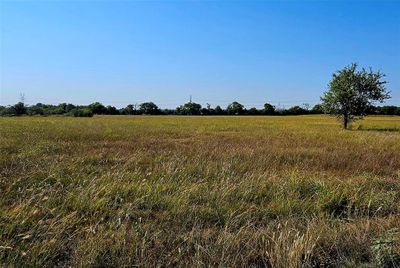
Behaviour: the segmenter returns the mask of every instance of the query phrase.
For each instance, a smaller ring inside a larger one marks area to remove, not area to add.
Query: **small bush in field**
[[[386,236],[380,238],[373,241],[371,248],[375,262],[378,267],[400,267],[400,253],[395,251],[396,245],[398,242],[396,238],[397,232],[396,228],[388,231]]]

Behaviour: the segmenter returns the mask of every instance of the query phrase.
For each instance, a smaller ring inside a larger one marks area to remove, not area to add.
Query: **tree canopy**
[[[189,103],[185,103],[185,104],[178,107],[177,108],[177,113],[183,115],[197,115],[201,114],[201,110],[202,106],[199,104],[192,102],[187,102]]]
[[[264,114],[269,115],[273,115],[275,112],[275,107],[272,105],[268,103],[265,103],[264,106]]]
[[[241,104],[235,101],[233,102],[227,106],[226,110],[228,114],[235,115],[239,115],[244,113],[244,106]]]
[[[159,113],[159,109],[157,105],[152,102],[147,102],[140,104],[139,109],[142,114],[150,115],[154,115]]]
[[[349,123],[354,120],[362,117],[368,114],[375,102],[382,102],[390,97],[388,92],[386,90],[385,85],[387,82],[382,80],[385,75],[380,72],[374,72],[370,68],[368,72],[365,68],[357,71],[357,64],[354,63],[333,74],[332,79],[328,85],[328,89],[321,98],[324,111],[327,113],[336,115],[342,119],[343,128],[347,128]]]

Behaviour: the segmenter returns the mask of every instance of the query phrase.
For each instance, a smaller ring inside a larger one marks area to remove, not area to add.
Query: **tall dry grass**
[[[354,125],[352,130],[344,132],[334,118],[322,116],[271,117],[133,117],[106,116],[90,118],[39,117],[35,118],[0,118],[0,265],[29,266],[153,266],[284,267],[304,267],[375,266],[379,263],[396,266],[400,251],[398,238],[400,199],[400,117],[370,117]]]

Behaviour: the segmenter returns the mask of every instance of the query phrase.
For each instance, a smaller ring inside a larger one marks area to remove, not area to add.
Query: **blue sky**
[[[392,98],[387,104],[400,104],[400,2],[370,1],[295,1],[161,1],[142,2],[80,1],[61,2],[51,1],[0,1],[1,46],[0,51],[0,105],[18,102],[20,93],[24,92],[27,103],[55,103],[66,102],[85,104],[97,101],[122,107],[130,103],[153,101],[161,107],[175,107],[187,101],[191,94],[197,103],[225,106],[236,99],[248,108],[253,106],[260,107],[266,102],[286,107],[304,103],[316,104],[325,89],[333,72],[353,62],[385,72]]]

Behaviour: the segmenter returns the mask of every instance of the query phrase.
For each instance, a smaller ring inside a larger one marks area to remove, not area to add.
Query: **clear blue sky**
[[[20,92],[24,92],[27,103],[55,103],[66,102],[85,104],[97,101],[122,107],[129,103],[153,101],[162,107],[174,107],[187,101],[192,94],[194,102],[224,105],[236,99],[248,108],[254,106],[259,107],[266,102],[287,107],[304,103],[317,104],[333,72],[353,62],[384,72],[389,83],[388,88],[392,93],[390,104],[400,105],[400,1],[387,2],[381,1],[334,2],[330,1],[281,2],[257,1],[206,1],[119,2],[103,1],[40,2],[36,1],[0,2],[1,43],[0,56],[0,104],[12,104],[18,101]]]

